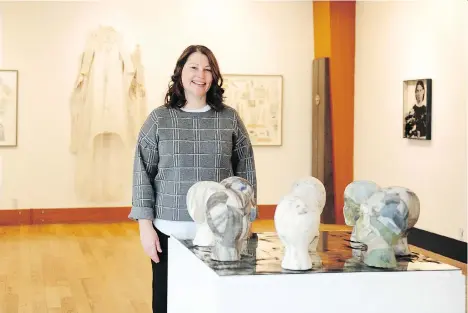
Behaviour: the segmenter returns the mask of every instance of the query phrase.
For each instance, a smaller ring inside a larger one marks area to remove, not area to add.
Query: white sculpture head
[[[371,181],[363,180],[354,181],[347,185],[344,191],[344,204],[343,211],[346,225],[354,226],[360,214],[360,208],[361,204],[368,200],[370,196],[381,188],[375,183]]]
[[[315,238],[319,236],[320,216],[325,205],[326,197],[325,189],[322,183],[318,179],[309,177],[295,182],[290,193],[284,196],[277,206],[274,218],[275,227],[278,235],[284,246],[285,251],[282,263],[282,268],[290,270],[310,270],[313,266],[310,252],[315,253],[315,248],[309,251],[309,246]]]
[[[213,234],[214,242],[211,253],[211,259],[219,261],[240,261],[243,244],[248,232],[248,209],[246,209],[245,199],[237,192],[231,189],[226,189],[215,192],[207,199],[206,206],[206,220],[210,229]]]
[[[323,211],[326,201],[326,191],[324,186],[322,182],[318,179],[314,177],[311,176],[299,179],[294,182],[292,188],[291,193],[298,196],[306,202],[312,210],[317,210],[316,213],[320,215]]]
[[[398,242],[408,229],[408,220],[409,210],[407,205],[399,194],[385,189],[373,193],[368,200],[361,205],[361,214],[355,225],[355,240],[362,244],[362,254],[363,262],[368,265],[379,268],[393,268],[397,266],[397,263],[393,246]]]
[[[213,243],[213,235],[206,221],[206,217],[207,202],[210,196],[215,193],[222,190],[227,190],[224,186],[219,183],[211,181],[201,181],[192,185],[187,192],[186,200],[188,212],[189,214],[196,224],[197,228],[196,235],[192,243],[197,246],[211,246]]]

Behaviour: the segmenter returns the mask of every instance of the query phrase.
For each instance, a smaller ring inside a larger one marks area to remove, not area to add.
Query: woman
[[[415,92],[415,96],[416,102],[408,113],[405,117],[405,136],[408,138],[416,138],[425,139],[427,135],[428,126],[427,115],[427,107],[424,102],[425,98],[425,88],[423,80],[418,80],[416,84]]]
[[[165,104],[153,110],[141,128],[135,153],[132,209],[128,218],[139,221],[140,239],[145,252],[152,259],[153,283],[153,313],[163,313],[167,312],[167,240],[170,235],[183,239],[192,239],[195,234],[195,225],[186,208],[186,195],[189,188],[197,181],[220,181],[231,176],[239,176],[248,180],[254,188],[256,196],[256,174],[253,150],[246,128],[236,111],[223,103],[223,81],[216,58],[210,50],[204,46],[192,45],[185,49],[177,61],[165,99]]]

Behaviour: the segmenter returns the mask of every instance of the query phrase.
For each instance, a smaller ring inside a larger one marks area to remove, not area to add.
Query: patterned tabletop
[[[367,266],[357,259],[352,256],[352,251],[349,245],[350,232],[336,231],[321,231],[317,252],[314,256],[314,260],[319,260],[322,265],[315,265],[311,270],[303,271],[296,271],[286,270],[281,268],[281,262],[283,254],[283,246],[275,232],[256,233],[248,242],[247,249],[242,255],[241,260],[236,262],[222,262],[211,260],[210,255],[210,249],[206,247],[198,247],[193,245],[191,240],[179,240],[185,246],[209,267],[221,276],[246,275],[303,274],[326,273],[355,272],[385,272],[396,271],[400,272],[415,271],[436,271],[459,270],[458,268],[440,262],[417,253],[413,252],[411,256],[398,258],[398,266],[393,269],[385,269],[375,268]]]

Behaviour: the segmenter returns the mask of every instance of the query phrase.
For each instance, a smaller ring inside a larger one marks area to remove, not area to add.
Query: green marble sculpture
[[[377,191],[381,189],[375,182],[363,180],[358,180],[360,181],[355,181],[347,185],[344,192],[344,207],[343,209],[344,213],[345,223],[349,226],[355,226],[357,221],[360,216],[360,207],[363,203],[369,199],[369,197]],[[355,235],[356,228],[354,227],[351,236],[351,247],[353,247],[352,253],[354,257],[360,257],[361,255],[360,245],[353,244],[356,240]]]
[[[351,246],[353,250],[353,255],[360,258],[366,265],[381,268],[395,268],[397,264],[396,256],[410,255],[407,240],[408,231],[416,224],[419,217],[420,203],[416,194],[407,188],[396,186],[382,188],[373,182],[365,181],[358,181],[350,184],[345,190],[345,204],[344,208],[345,220],[348,225],[354,226],[351,238]]]

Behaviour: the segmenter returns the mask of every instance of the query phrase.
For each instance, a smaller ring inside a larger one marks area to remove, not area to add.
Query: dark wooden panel
[[[353,179],[354,120],[354,73],[355,41],[355,1],[313,1],[314,52],[314,58],[329,58],[330,119],[333,141],[330,161],[333,165],[333,173],[334,203],[335,209],[333,223],[344,224],[343,206],[344,202],[344,189]]]
[[[330,97],[329,58],[318,58],[313,61],[313,84],[312,93],[313,97],[312,124],[312,136],[313,140],[312,149],[312,175],[322,181],[326,189],[327,194],[325,207],[322,216],[322,223],[333,224],[336,222],[335,206],[333,158],[332,148],[333,142],[332,136],[330,104]]]

